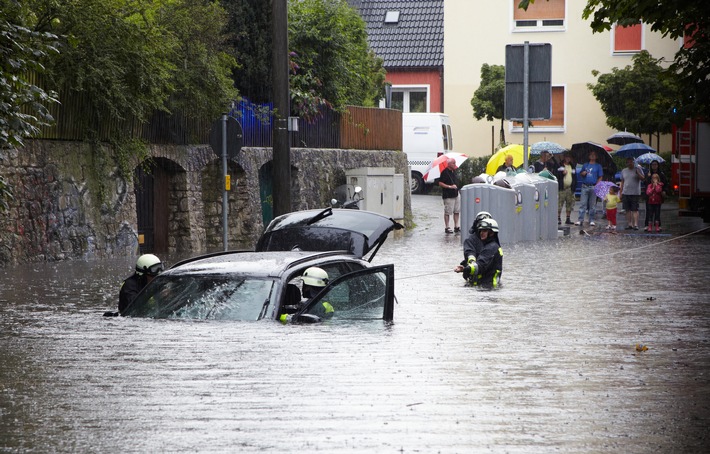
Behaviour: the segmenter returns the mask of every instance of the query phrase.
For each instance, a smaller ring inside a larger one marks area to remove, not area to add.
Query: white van
[[[441,113],[402,113],[403,130],[402,141],[403,152],[406,153],[411,175],[411,193],[425,193],[425,185],[423,176],[428,166],[436,157],[453,150],[453,142],[451,128],[448,115]]]

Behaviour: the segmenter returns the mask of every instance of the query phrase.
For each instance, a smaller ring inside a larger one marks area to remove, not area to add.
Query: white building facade
[[[575,142],[593,141],[604,144],[607,137],[617,131],[606,125],[606,119],[599,103],[587,87],[587,83],[596,83],[597,78],[592,75],[593,70],[608,74],[615,66],[620,69],[632,64],[632,56],[642,50],[647,50],[655,58],[663,58],[670,63],[682,43],[678,40],[671,40],[651,31],[649,25],[641,24],[627,28],[614,27],[611,31],[593,34],[588,20],[581,18],[587,0],[537,0],[526,12],[517,8],[520,0],[444,0],[444,112],[450,116],[455,139],[455,150],[473,156],[489,155],[498,144],[500,121],[475,120],[470,100],[480,83],[480,72],[482,64],[505,65],[505,49],[507,44],[550,43],[552,48],[552,116],[550,120],[533,122],[529,130],[529,144],[544,140],[556,142],[568,148]],[[504,127],[507,143],[523,143],[522,125],[505,120]],[[671,136],[661,136],[659,152],[671,150]],[[649,143],[649,136],[643,135],[644,142]],[[652,146],[656,147],[655,137]]]

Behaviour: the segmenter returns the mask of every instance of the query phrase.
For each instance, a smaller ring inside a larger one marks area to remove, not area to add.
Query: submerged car
[[[403,227],[393,220],[379,214],[365,211],[329,208],[324,210],[310,210],[291,213],[278,217],[271,222],[258,242],[255,252],[222,252],[204,255],[179,262],[155,278],[120,315],[138,317],[223,320],[284,320],[287,314],[289,322],[310,323],[322,321],[318,311],[324,301],[334,307],[333,320],[372,319],[392,320],[394,301],[394,264],[374,266],[370,263],[390,232]],[[303,303],[301,296],[301,277],[305,270],[315,265],[328,273],[328,283],[317,295]]]

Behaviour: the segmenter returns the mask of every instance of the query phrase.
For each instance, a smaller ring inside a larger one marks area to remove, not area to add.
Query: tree
[[[223,38],[221,28],[227,16],[218,5],[202,0],[148,0],[137,2],[129,0],[69,0],[56,3],[52,0],[29,0],[34,4],[39,26],[52,18],[59,19],[58,33],[65,37],[60,53],[49,68],[54,84],[69,92],[80,93],[87,104],[85,117],[81,119],[89,128],[95,128],[105,117],[121,119],[131,117],[143,122],[156,110],[167,110],[188,106],[193,114],[213,117],[223,110],[226,104],[235,94],[229,75],[234,62],[222,49]]]
[[[500,119],[500,144],[502,147],[505,143],[504,120],[505,80],[505,67],[502,65],[493,65],[483,64],[481,68],[481,83],[479,87],[475,92],[471,102],[474,112],[474,119],[479,120],[485,117],[487,121],[494,121],[494,119]]]
[[[375,56],[368,46],[365,23],[355,9],[348,5],[345,0],[299,0],[289,2],[289,46],[291,50],[291,75],[292,108],[300,113],[312,113],[319,104],[328,104],[338,109],[348,105],[374,106],[383,95],[385,73],[381,59]]]
[[[599,79],[596,84],[587,84],[605,113],[609,127],[621,130],[628,130],[638,133],[655,134],[670,133],[672,129],[673,108],[678,95],[678,89],[673,78],[666,77],[666,71],[661,65],[661,59],[655,59],[645,50],[633,56],[633,66],[627,66],[623,69],[613,68],[611,73],[601,74],[595,70],[592,74]]]
[[[228,21],[226,27],[228,44],[238,63],[233,72],[233,80],[241,95],[256,103],[266,103],[270,101],[272,96],[271,67],[272,58],[271,51],[272,47],[271,2],[262,0],[244,0],[240,1],[226,0],[221,0],[222,5],[228,14]]]
[[[3,13],[3,17],[0,21],[0,150],[10,147],[23,147],[23,139],[37,134],[40,127],[51,123],[53,119],[47,108],[48,104],[56,102],[56,94],[40,87],[31,79],[45,72],[44,64],[51,55],[56,54],[56,44],[57,36],[52,33],[34,31],[30,29],[31,13],[18,2],[11,0],[0,0],[0,9]],[[3,194],[9,194],[7,185],[0,179],[0,200]]]

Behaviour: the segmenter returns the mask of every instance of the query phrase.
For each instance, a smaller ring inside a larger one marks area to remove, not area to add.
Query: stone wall
[[[0,174],[12,187],[14,199],[9,201],[10,209],[0,217],[0,266],[23,262],[53,261],[135,255],[139,253],[136,200],[133,182],[121,177],[110,148],[106,143],[92,147],[86,143],[40,140],[29,140],[24,149],[0,151]],[[150,146],[152,161],[168,173],[168,253],[196,253],[222,249],[222,163],[207,145],[183,146]],[[396,173],[405,173],[405,189],[409,185],[406,157],[401,152],[321,149],[291,149],[292,205],[294,211],[327,206],[337,186],[345,183],[345,170],[360,167],[394,167]],[[268,172],[272,153],[268,148],[244,148],[228,165],[232,183],[229,199],[229,249],[252,249],[263,229],[260,173]],[[411,217],[409,190],[404,190],[405,218]]]

